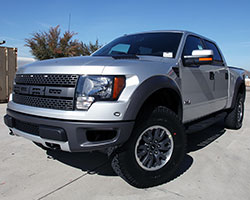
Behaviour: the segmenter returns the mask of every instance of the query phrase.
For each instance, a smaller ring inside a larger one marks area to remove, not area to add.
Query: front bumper
[[[13,111],[14,110],[7,109],[7,114],[4,118],[5,123],[15,135],[23,136],[28,139],[41,144],[46,147],[51,148],[55,147],[64,151],[77,152],[100,150],[110,147],[118,146],[122,144],[127,141],[132,131],[134,125],[134,121],[120,121],[96,122],[78,121],[74,121],[59,119],[54,119],[29,115]]]

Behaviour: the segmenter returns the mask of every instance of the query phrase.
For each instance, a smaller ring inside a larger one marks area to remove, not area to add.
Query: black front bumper
[[[23,132],[39,137],[46,140],[50,140],[55,142],[68,142],[70,151],[74,152],[89,151],[105,149],[106,148],[120,145],[127,141],[132,131],[134,125],[134,121],[104,122],[97,122],[75,121],[53,119],[41,117],[20,113],[7,109],[7,114],[4,118],[5,124],[11,129],[16,129]]]

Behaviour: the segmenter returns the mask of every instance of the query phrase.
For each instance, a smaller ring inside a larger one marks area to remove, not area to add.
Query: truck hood
[[[82,74],[99,75],[103,74],[108,75],[116,75],[123,74],[121,75],[136,74],[140,74],[144,76],[157,74],[168,73],[170,67],[176,64],[176,59],[171,59],[159,57],[147,56],[140,56],[139,59],[115,59],[111,57],[87,56],[81,56],[79,57],[72,57],[53,59],[35,62],[31,64],[20,67],[17,72],[19,74],[74,74]]]
[[[49,73],[60,74],[101,74],[105,66],[109,64],[113,61],[109,58],[103,57],[94,58],[90,56],[83,56],[81,57],[71,57],[63,58],[51,59],[42,61],[38,61],[31,64],[20,67],[17,72],[19,74],[42,74],[46,73],[51,74]]]

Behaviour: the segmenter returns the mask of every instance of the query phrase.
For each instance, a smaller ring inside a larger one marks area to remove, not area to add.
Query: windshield
[[[163,57],[174,58],[176,55],[178,48],[182,35],[182,33],[165,32],[163,33],[147,33],[131,35],[121,37],[114,40],[93,54],[93,56],[107,56],[128,55],[140,55],[159,56]]]

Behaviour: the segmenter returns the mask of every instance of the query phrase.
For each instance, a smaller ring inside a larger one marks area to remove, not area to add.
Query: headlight
[[[86,110],[91,106],[94,101],[100,101],[109,100],[107,101],[117,100],[118,98],[125,86],[125,77],[123,76],[81,76],[79,79],[77,87],[76,96],[76,107],[77,109]]]

